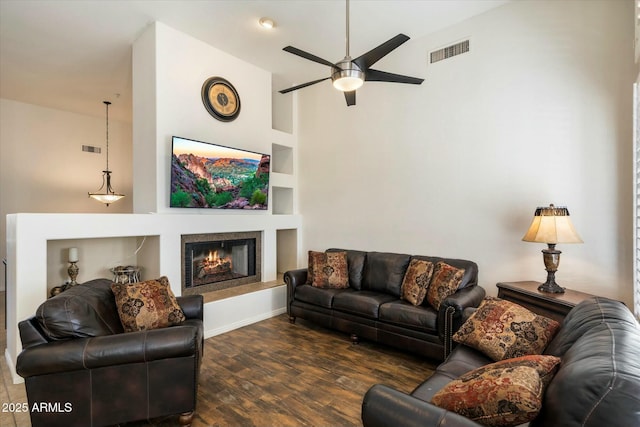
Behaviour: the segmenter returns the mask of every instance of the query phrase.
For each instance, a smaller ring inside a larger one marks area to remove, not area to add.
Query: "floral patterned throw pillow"
[[[311,278],[311,285],[320,288],[336,288],[340,289],[349,287],[348,269],[347,262],[347,254],[345,251],[335,252],[319,252],[309,251],[309,262],[308,271]]]
[[[163,276],[156,280],[125,284],[114,283],[110,286],[114,294],[119,316],[125,332],[156,329],[178,324],[185,320],[185,316],[172,291],[167,277]]]
[[[428,289],[426,298],[429,303],[434,309],[439,310],[441,304],[443,300],[457,291],[459,287],[465,272],[465,270],[456,268],[444,262],[441,261],[436,264],[431,282]]]
[[[453,340],[481,351],[491,358],[496,361],[532,354],[541,354],[558,330],[560,325],[557,321],[538,315],[519,305],[508,301],[492,297],[486,297],[477,309],[453,336]]]
[[[433,263],[429,261],[417,259],[413,258],[408,267],[403,280],[401,290],[402,290],[401,297],[415,306],[421,305],[426,295],[434,269]]]
[[[520,358],[510,359],[490,364],[469,372],[449,383],[432,397],[432,403],[440,407],[457,413],[485,426],[516,426],[534,420],[541,408],[544,391],[555,373],[561,359],[553,356],[526,356]]]

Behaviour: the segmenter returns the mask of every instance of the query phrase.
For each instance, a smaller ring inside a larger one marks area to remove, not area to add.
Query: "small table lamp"
[[[539,291],[553,293],[564,293],[564,288],[560,287],[555,281],[555,274],[558,269],[561,251],[555,249],[556,243],[581,243],[583,242],[576,232],[570,219],[569,213],[567,207],[556,207],[552,204],[548,207],[538,207],[535,212],[533,220],[527,232],[522,240],[528,242],[547,243],[549,248],[542,250],[545,268],[548,273],[546,282],[537,287]]]

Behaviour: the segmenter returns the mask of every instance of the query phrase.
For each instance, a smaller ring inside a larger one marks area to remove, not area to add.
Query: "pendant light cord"
[[[103,101],[106,106],[106,171],[109,171],[109,113],[108,113],[111,102],[107,101]]]

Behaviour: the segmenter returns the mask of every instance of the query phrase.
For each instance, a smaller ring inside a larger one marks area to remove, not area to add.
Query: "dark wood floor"
[[[369,387],[377,383],[383,383],[408,393],[433,372],[434,362],[427,359],[368,342],[352,345],[347,335],[322,328],[300,319],[293,325],[289,323],[285,314],[228,333],[207,339],[199,386],[197,411],[193,426],[283,426],[361,426],[360,417],[362,398]],[[135,423],[126,426],[168,426],[176,424],[175,417],[148,423]]]
[[[200,378],[196,416],[192,427],[217,426],[361,426],[360,415],[362,396],[375,383],[384,383],[403,391],[409,392],[430,375],[435,365],[433,361],[368,342],[351,345],[348,335],[324,329],[299,319],[294,325],[290,324],[285,314],[234,331],[207,339]],[[7,372],[3,372],[5,379],[4,397],[8,400],[26,400],[23,385],[9,385]],[[166,427],[178,424],[175,416],[148,422],[128,423],[127,427]],[[2,425],[27,426],[28,420],[3,417]]]

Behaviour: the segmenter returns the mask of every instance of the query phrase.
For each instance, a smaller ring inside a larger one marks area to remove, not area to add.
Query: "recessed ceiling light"
[[[271,29],[275,27],[276,25],[275,21],[267,17],[262,17],[261,19],[260,17],[259,23],[261,26],[267,29]]]

